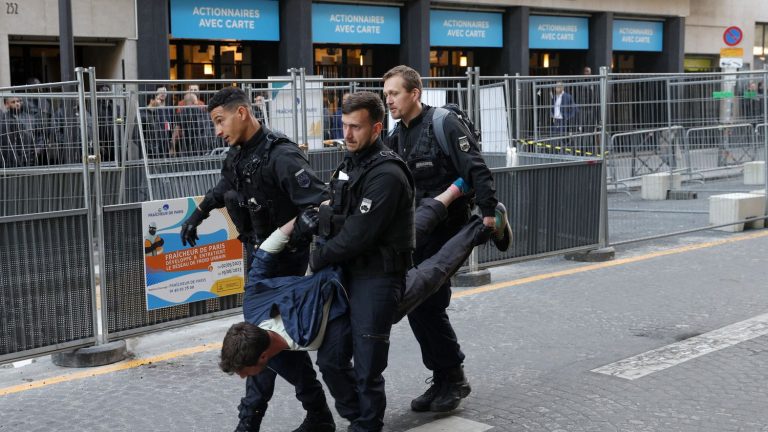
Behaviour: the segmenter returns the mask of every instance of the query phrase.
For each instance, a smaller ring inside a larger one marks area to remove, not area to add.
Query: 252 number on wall
[[[14,2],[6,2],[6,14],[9,15],[18,15],[18,3]]]

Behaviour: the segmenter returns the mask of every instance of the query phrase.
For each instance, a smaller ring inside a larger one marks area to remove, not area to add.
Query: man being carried
[[[271,358],[285,350],[303,351],[316,350],[322,345],[327,323],[347,313],[348,301],[341,273],[337,267],[327,267],[308,277],[276,277],[277,255],[290,243],[302,242],[316,230],[316,212],[308,211],[274,231],[256,252],[247,282],[243,308],[246,321],[232,325],[225,336],[222,348],[220,366],[224,372],[245,378],[262,372]],[[392,319],[395,324],[438,289],[465,261],[475,246],[486,243],[494,231],[483,225],[482,220],[475,216],[433,256],[427,259],[418,267],[411,268],[406,275],[406,290]],[[461,178],[435,198],[424,198],[415,212],[415,227],[416,241],[427,235],[447,217],[447,207],[469,190],[468,185]],[[506,214],[497,223],[501,226],[507,225]]]

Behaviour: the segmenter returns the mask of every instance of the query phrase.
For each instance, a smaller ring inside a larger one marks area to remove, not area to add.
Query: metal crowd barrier
[[[82,69],[74,82],[0,89],[0,98],[20,98],[27,117],[2,115],[0,126],[0,256],[1,307],[0,362],[150,331],[238,312],[240,295],[148,312],[145,305],[139,205],[144,201],[202,194],[217,182],[227,145],[214,135],[203,106],[217,90],[234,83],[229,80],[142,81],[96,80],[92,69],[87,93]],[[687,174],[686,178],[713,181],[710,171],[717,169],[729,182],[745,161],[766,160],[767,97],[756,88],[756,83],[768,84],[768,72],[646,75],[608,74],[564,77],[482,76],[476,67],[462,77],[424,78],[424,102],[434,105],[455,103],[465,110],[483,136],[484,155],[495,176],[499,198],[509,205],[516,244],[506,254],[484,246],[475,253],[477,265],[485,266],[630,241],[677,232],[682,226],[706,229],[702,199],[645,204],[632,195],[641,175],[662,172]],[[290,69],[283,78],[236,81],[251,97],[253,113],[269,127],[286,133],[305,148],[311,165],[325,181],[343,158],[339,106],[345,92],[364,90],[382,92],[381,78],[329,79],[307,76],[302,69]],[[625,182],[627,195],[608,195],[607,182]],[[96,302],[95,268],[101,269],[101,306]],[[685,184],[685,188],[707,196],[706,185]],[[50,266],[23,266],[43,256],[50,260]],[[69,253],[50,253],[56,242]],[[61,294],[76,301],[60,306]],[[99,334],[96,317],[101,313],[104,326]],[[96,238],[101,255],[91,251]],[[627,211],[643,217],[626,218]]]
[[[744,163],[758,160],[758,144],[753,124],[729,124],[723,125],[690,128],[685,131],[686,146],[688,150],[688,173],[714,170],[743,165]]]
[[[242,294],[197,302],[149,311],[146,308],[143,243],[141,220],[141,203],[104,207],[104,259],[105,265],[102,277],[102,287],[104,294],[104,307],[107,311],[106,328],[109,341],[113,340],[215,318],[221,316],[239,313],[239,308],[242,304]]]
[[[620,184],[646,174],[665,172],[674,172],[688,167],[687,152],[684,139],[684,129],[678,126],[618,133],[611,135],[606,162],[608,166],[608,178],[610,184]]]
[[[518,166],[492,168],[497,191],[497,198],[507,206],[514,239],[512,246],[507,252],[501,252],[490,243],[477,248],[478,267],[482,268],[559,254],[595,249],[600,246],[600,181],[602,161],[596,158],[576,160],[572,157],[541,155],[521,153],[518,157]]]
[[[0,170],[0,291],[0,363],[22,358],[93,344],[97,339],[95,272],[96,267],[93,258],[93,225],[89,183],[84,161],[88,143],[85,135],[88,127],[85,111],[83,76],[80,70],[78,81],[0,89],[0,97],[4,98],[7,111],[0,113],[0,151],[2,162]],[[79,173],[57,182],[51,182],[49,178],[67,172],[51,166],[62,163],[73,163],[71,170]]]
[[[41,214],[6,217],[0,217],[0,284],[2,296],[0,300],[0,363],[20,358],[44,354],[49,352],[89,345],[95,343],[94,310],[91,303],[95,293],[92,284],[94,267],[90,257],[89,246],[93,241],[88,229],[87,209],[78,209]]]

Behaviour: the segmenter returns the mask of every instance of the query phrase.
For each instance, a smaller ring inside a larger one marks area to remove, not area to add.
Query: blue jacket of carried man
[[[346,313],[348,309],[348,298],[343,285],[343,274],[340,268],[331,266],[326,267],[314,274],[307,276],[291,276],[273,277],[279,257],[261,250],[256,250],[245,288],[243,311],[245,320],[256,325],[279,314],[290,337],[300,346],[308,346],[317,336],[323,320],[323,307],[327,301],[331,300],[328,322]]]

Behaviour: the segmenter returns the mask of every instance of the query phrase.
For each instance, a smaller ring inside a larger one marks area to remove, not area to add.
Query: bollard
[[[477,254],[477,248],[472,250],[469,259],[469,271],[457,274],[452,279],[452,285],[459,287],[475,287],[489,284],[491,281],[490,272],[486,269],[479,269],[479,264]]]

